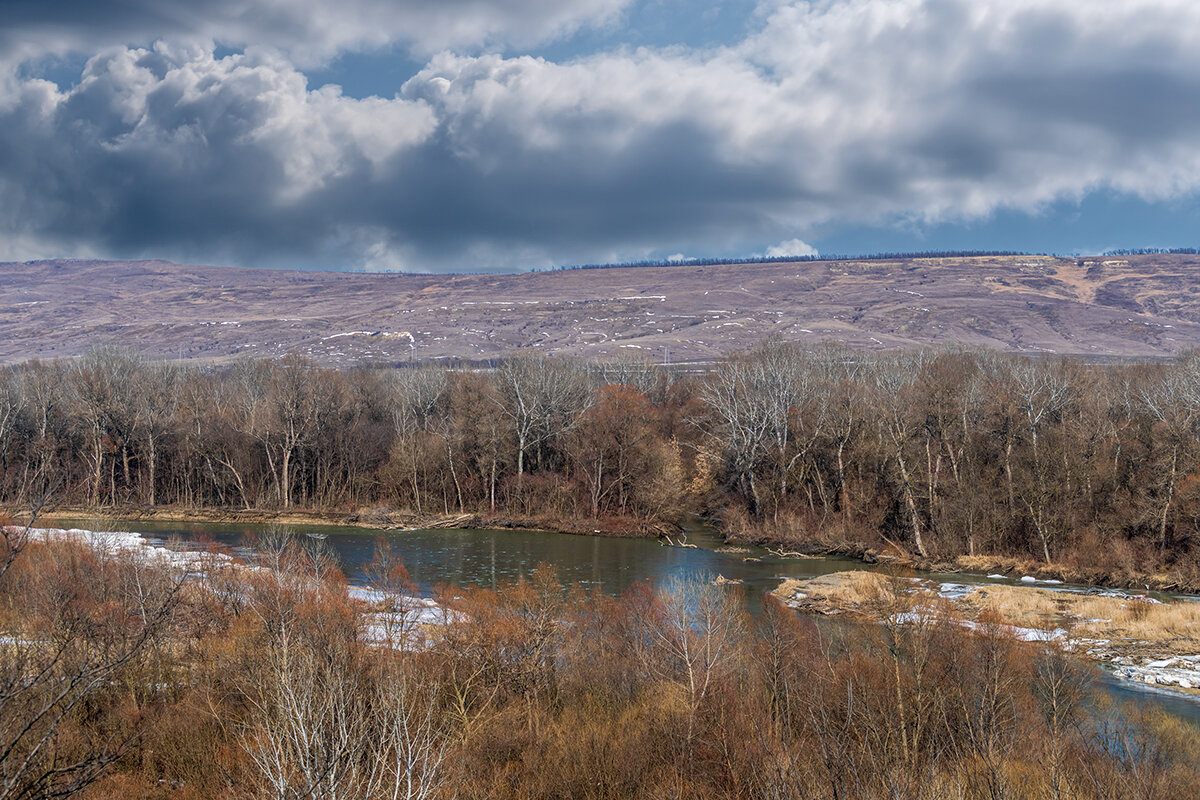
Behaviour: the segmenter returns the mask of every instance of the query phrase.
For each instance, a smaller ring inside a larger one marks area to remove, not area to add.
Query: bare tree
[[[393,800],[425,800],[441,795],[449,779],[446,761],[450,738],[438,698],[439,686],[394,666],[377,680],[372,713],[376,728],[375,740],[379,743],[371,761],[373,772],[369,773],[366,797]]]
[[[412,492],[416,511],[421,514],[422,508],[421,496],[422,482],[420,473],[430,439],[438,438],[442,441],[438,449],[443,450],[447,458],[447,465],[454,481],[460,513],[463,509],[462,491],[455,464],[453,443],[454,425],[450,415],[451,387],[447,370],[439,366],[429,366],[413,369],[396,371],[389,384],[389,403],[398,450],[404,462],[403,466]]]
[[[688,742],[694,734],[697,713],[716,683],[735,669],[739,642],[745,632],[744,612],[736,595],[725,588],[716,586],[708,576],[692,574],[672,577],[656,588],[653,605],[644,608],[642,622],[649,635],[649,647],[645,652],[648,667],[665,679],[682,681],[689,702]]]
[[[597,386],[628,386],[644,394],[648,395],[661,384],[663,376],[649,356],[642,353],[623,350],[613,360],[589,363],[588,367]]]
[[[182,374],[176,366],[165,362],[144,365],[133,388],[133,414],[132,431],[145,447],[147,503],[152,506],[157,505],[158,466],[162,440],[171,430],[179,400],[179,384]]]
[[[246,688],[252,714],[245,720],[242,746],[256,769],[258,796],[278,800],[317,798],[324,800],[420,799],[435,796],[446,780],[444,762],[448,739],[438,704],[439,684],[416,677],[399,653],[370,651],[361,640],[362,619],[346,602],[346,591],[329,554],[318,544],[301,547],[280,533],[264,543],[263,573],[259,574],[249,597],[251,610],[262,620],[267,635],[261,673]],[[386,582],[397,578],[396,592],[403,592],[407,582],[384,561],[376,561]],[[389,649],[400,641],[382,641]]]
[[[1193,357],[1173,366],[1158,380],[1142,387],[1137,395],[1143,407],[1162,429],[1164,442],[1169,453],[1165,467],[1159,467],[1161,506],[1157,521],[1159,549],[1166,549],[1168,524],[1178,485],[1182,477],[1193,471],[1196,460],[1195,442],[1200,430],[1200,357]]]
[[[1049,736],[1046,764],[1050,798],[1054,800],[1066,800],[1073,796],[1068,759],[1073,741],[1079,737],[1086,722],[1086,702],[1090,687],[1087,673],[1059,646],[1049,646],[1040,653],[1034,665],[1032,690],[1046,725]]]
[[[908,446],[921,429],[913,417],[910,402],[911,388],[925,360],[923,352],[896,356],[884,361],[876,362],[873,374],[880,412],[878,418],[883,438],[888,444],[892,462],[896,465],[899,488],[907,514],[913,542],[922,557],[928,557],[929,553],[923,535],[924,524],[917,494],[918,479],[907,452]]]
[[[288,357],[279,364],[264,362],[241,362],[235,370],[236,379],[240,385],[240,397],[244,407],[244,418],[249,422],[249,433],[260,443],[270,469],[278,501],[284,508],[292,507],[295,462],[302,446],[308,443],[317,426],[320,404],[313,382],[314,368],[302,359]]]
[[[774,475],[772,490],[776,517],[780,503],[787,495],[790,477],[794,469],[808,454],[824,424],[824,407],[819,405],[806,423],[801,411],[813,396],[816,375],[806,354],[796,348],[778,343],[770,343],[749,356],[723,363],[703,386],[701,396],[714,421],[707,430],[734,481],[753,502],[753,514],[763,514],[761,475],[769,469]]]
[[[363,758],[365,746],[371,738],[365,692],[354,665],[345,663],[344,654],[334,652],[332,661],[302,646],[290,630],[284,631],[268,652],[266,684],[261,696],[252,699],[254,713],[245,748],[263,782],[260,797],[284,800],[307,798],[337,799],[361,796],[362,768],[370,766]]]
[[[252,447],[254,440],[263,441],[256,434],[255,412],[260,397],[255,391],[257,383],[252,376],[243,375],[237,380],[213,382],[192,380],[184,387],[187,395],[184,402],[190,413],[189,436],[194,439],[193,446],[203,459],[212,481],[223,494],[223,482],[217,478],[217,473],[229,473],[243,508],[248,510],[252,507],[249,483],[253,468]],[[217,471],[213,464],[223,469]]]
[[[0,488],[4,487],[8,474],[10,459],[10,449],[24,409],[26,400],[20,384],[20,377],[15,369],[8,367],[0,371]]]
[[[372,674],[361,664],[343,661],[337,653],[333,659],[286,639],[279,641],[269,656],[268,687],[253,703],[254,715],[244,746],[260,777],[258,796],[278,800],[313,798],[320,800],[424,800],[438,795],[448,778],[445,761],[449,740],[441,718],[436,684],[414,677],[398,666],[388,666],[381,674]]]
[[[68,398],[64,388],[67,383],[66,371],[59,361],[49,364],[36,362],[22,369],[19,387],[30,421],[30,437],[26,476],[22,482],[21,497],[25,499],[48,497],[57,478],[51,472],[56,454],[67,438],[70,424],[67,412]],[[32,466],[32,475],[27,473]]]
[[[853,501],[849,484],[848,457],[852,449],[859,441],[866,423],[869,392],[864,384],[867,371],[860,355],[841,347],[828,346],[817,352],[822,378],[817,388],[828,423],[826,427],[834,449],[833,462],[836,469],[836,484],[833,494],[833,501],[848,522],[853,521]]]
[[[507,360],[496,373],[502,397],[501,406],[510,420],[516,435],[517,445],[517,468],[519,477],[525,473],[527,455],[531,449],[539,456],[545,444],[570,429],[578,417],[592,403],[592,390],[585,371],[572,361],[542,356]]]
[[[1047,365],[1030,361],[1020,361],[1015,364],[1012,371],[1019,407],[1023,415],[1030,438],[1031,467],[1029,471],[1030,483],[1023,499],[1041,543],[1043,556],[1046,562],[1051,562],[1051,541],[1056,537],[1055,522],[1051,518],[1056,486],[1051,474],[1051,467],[1040,441],[1043,431],[1066,407],[1071,398],[1071,385],[1060,371],[1050,369]]]
[[[127,394],[135,381],[141,361],[135,354],[119,348],[100,347],[90,350],[73,367],[70,384],[72,396],[84,425],[89,442],[88,459],[91,467],[90,500],[95,505],[100,501],[106,455],[111,454],[115,457],[109,461],[110,484],[109,503],[116,503],[115,482],[117,452],[122,456],[127,487],[129,483],[129,444],[133,410]]]
[[[1007,767],[1016,751],[1018,726],[1017,691],[1026,678],[1018,662],[1020,655],[1009,632],[996,618],[978,620],[977,633],[968,646],[953,654],[949,683],[955,694],[946,709],[949,725],[955,734],[948,743],[956,755],[965,780],[977,796],[993,800],[1024,796]]]

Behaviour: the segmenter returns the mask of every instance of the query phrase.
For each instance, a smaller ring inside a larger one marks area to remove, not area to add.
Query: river
[[[773,590],[784,578],[803,578],[849,570],[880,570],[861,561],[830,557],[781,559],[760,548],[746,548],[750,552],[722,552],[723,542],[715,531],[701,527],[688,533],[687,540],[694,548],[663,546],[655,540],[575,535],[513,530],[436,529],[401,532],[339,526],[282,526],[152,521],[76,519],[58,521],[58,525],[85,529],[135,531],[154,541],[176,541],[185,547],[213,541],[248,554],[256,538],[275,530],[325,537],[319,541],[336,556],[351,583],[364,584],[377,539],[383,537],[404,562],[411,576],[425,594],[438,585],[476,585],[491,588],[527,575],[542,563],[555,566],[561,581],[616,595],[637,581],[656,581],[683,573],[699,573],[742,581],[751,613],[758,611],[763,593]],[[1101,681],[1119,699],[1155,704],[1172,714],[1200,726],[1200,699],[1119,680],[1101,669]],[[943,582],[974,583],[1018,583],[974,575],[940,574],[927,576]]]

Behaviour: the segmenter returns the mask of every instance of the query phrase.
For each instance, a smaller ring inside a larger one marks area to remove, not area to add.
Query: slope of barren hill
[[[303,354],[327,364],[381,363],[434,358],[485,359],[532,351],[606,357],[625,351],[673,361],[703,360],[747,348],[769,336],[812,342],[837,341],[868,348],[961,344],[1024,352],[1140,357],[1166,356],[1200,345],[1200,256],[1156,255],[1086,259],[1010,256],[597,269],[508,275],[486,274],[448,276],[290,271],[184,266],[161,262],[50,261],[0,264],[0,361],[75,355],[96,344],[125,344],[155,356],[226,362],[243,355]]]

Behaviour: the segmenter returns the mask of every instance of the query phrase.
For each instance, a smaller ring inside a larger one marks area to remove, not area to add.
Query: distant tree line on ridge
[[[1182,248],[1152,248],[1120,249],[1110,250],[1103,253],[1104,256],[1125,256],[1148,255],[1195,255],[1200,253],[1196,248],[1184,247]]]
[[[1020,251],[996,250],[944,250],[946,251],[884,252],[863,255],[827,254],[769,256],[757,256],[734,258],[701,257],[697,258],[640,260],[614,263],[567,265],[550,268],[545,271],[558,271],[654,267],[738,265],[759,264],[848,261],[897,260],[928,258],[958,258],[1012,256],[1024,256],[1033,254]]]

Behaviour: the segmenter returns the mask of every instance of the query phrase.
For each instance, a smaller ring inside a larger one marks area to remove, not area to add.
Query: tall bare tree
[[[573,426],[578,417],[592,402],[591,386],[585,371],[573,361],[545,356],[510,359],[496,373],[501,395],[501,407],[510,420],[516,436],[518,478],[526,472],[526,460],[531,449],[539,459],[543,448],[552,439],[565,433]]]

